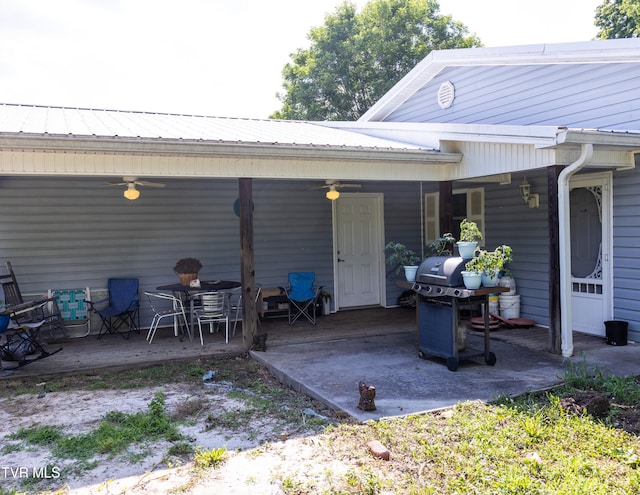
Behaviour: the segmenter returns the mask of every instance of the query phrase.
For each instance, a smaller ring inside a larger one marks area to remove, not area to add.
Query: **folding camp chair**
[[[312,324],[316,325],[316,310],[323,286],[315,286],[315,272],[290,272],[288,275],[289,287],[284,290],[289,303],[289,309],[288,314],[289,320],[289,324],[293,324],[297,319],[303,316]]]
[[[132,331],[139,332],[139,325],[137,321],[139,317],[139,293],[138,295],[139,281],[137,278],[110,278],[108,281],[108,299],[97,301],[87,301],[91,310],[95,312],[100,317],[102,322],[100,330],[98,334],[98,340],[106,334],[111,334],[116,333],[127,339],[128,339]],[[99,309],[95,306],[108,302],[107,306]]]
[[[48,291],[48,299],[55,298],[60,313],[62,317],[65,329],[78,328],[84,329],[84,333],[72,336],[75,337],[84,337],[90,334],[91,328],[90,307],[89,309],[90,297],[90,287],[82,289],[61,289]]]

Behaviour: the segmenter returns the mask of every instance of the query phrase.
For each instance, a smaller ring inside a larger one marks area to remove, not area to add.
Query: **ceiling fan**
[[[361,184],[349,183],[340,183],[339,181],[330,179],[325,181],[325,185],[316,187],[319,189],[325,188],[329,190],[326,193],[326,198],[332,201],[338,199],[340,194],[338,190],[344,188],[362,188]]]
[[[165,187],[165,184],[141,180],[135,177],[123,177],[122,182],[107,182],[103,185],[108,186],[127,186],[123,194],[126,199],[133,200],[137,199],[140,195],[140,191],[136,189],[136,186],[147,187],[152,187],[161,188]]]

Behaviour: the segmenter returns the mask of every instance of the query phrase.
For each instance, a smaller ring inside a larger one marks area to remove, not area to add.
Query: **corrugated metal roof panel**
[[[428,148],[326,127],[309,122],[297,121],[246,119],[109,110],[0,104],[0,134],[17,134],[84,137],[85,136],[199,141],[243,143],[277,144],[382,149],[404,149],[419,150]]]

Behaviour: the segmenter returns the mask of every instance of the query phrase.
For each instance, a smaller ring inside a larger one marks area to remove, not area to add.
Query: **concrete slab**
[[[361,421],[424,412],[454,405],[459,402],[473,400],[490,401],[500,395],[517,395],[529,391],[543,389],[560,383],[570,362],[559,356],[493,340],[489,348],[498,357],[495,366],[487,366],[482,358],[461,362],[457,371],[450,372],[441,358],[420,359],[414,331],[382,335],[306,343],[297,343],[269,346],[265,352],[252,352],[252,356],[266,365],[284,383],[325,403],[335,409],[344,411]],[[358,385],[360,381],[376,387],[376,411],[366,412],[357,408],[359,397]],[[467,350],[484,351],[481,334],[470,333],[467,339]]]

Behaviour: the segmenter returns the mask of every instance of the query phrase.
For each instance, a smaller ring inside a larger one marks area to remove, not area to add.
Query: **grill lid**
[[[442,256],[433,256],[425,259],[420,265],[416,274],[416,282],[420,283],[453,287],[463,286],[464,284],[461,272],[465,270],[465,261],[462,257]]]

